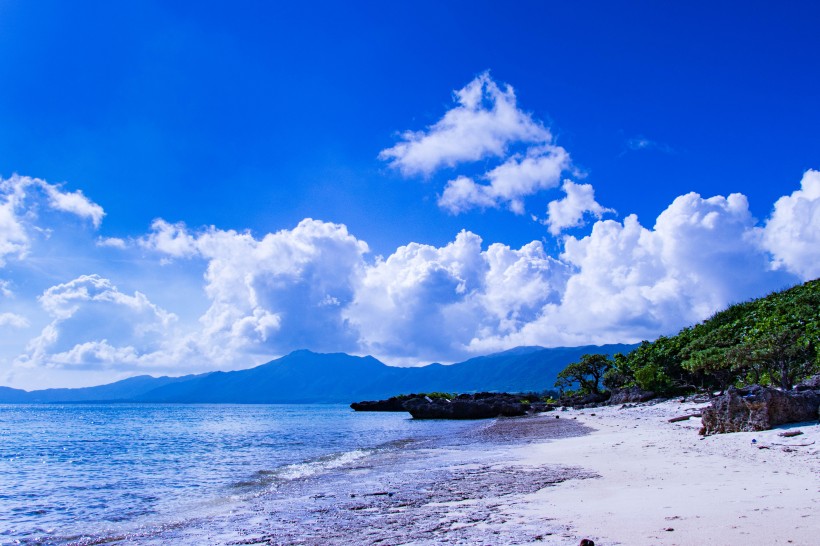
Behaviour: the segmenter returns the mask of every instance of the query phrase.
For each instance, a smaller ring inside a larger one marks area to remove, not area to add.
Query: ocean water
[[[406,413],[357,413],[342,405],[217,405],[73,404],[69,405],[0,405],[0,544],[61,544],[88,538],[111,536],[228,513],[245,501],[276,489],[282,483],[312,476],[316,479],[342,465],[398,449],[404,444],[461,434],[485,425],[475,422],[413,421]]]

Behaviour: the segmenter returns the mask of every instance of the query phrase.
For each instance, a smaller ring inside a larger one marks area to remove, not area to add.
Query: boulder
[[[355,402],[350,404],[351,408],[356,411],[385,412],[405,412],[404,404],[409,400],[420,397],[420,395],[410,394],[412,395],[403,395],[394,397],[384,400]]]
[[[561,404],[564,406],[570,406],[576,409],[581,409],[595,407],[602,405],[609,400],[611,393],[607,392],[602,393],[577,395],[561,399]]]
[[[407,401],[403,407],[416,419],[478,419],[493,418],[501,416],[519,416],[524,415],[528,412],[530,405],[524,403],[515,395],[491,393],[479,393],[474,395],[461,395],[451,400],[445,399],[436,399],[418,398]]]
[[[655,393],[651,391],[646,391],[636,386],[614,390],[613,391],[608,403],[611,405],[618,405],[628,403],[634,403],[645,402],[656,397]]]
[[[740,389],[732,387],[722,396],[716,397],[709,406],[703,409],[701,435],[721,433],[768,430],[782,424],[817,420],[820,403],[820,391],[811,390],[793,391],[782,391],[774,388],[754,385]]]
[[[801,382],[794,387],[794,390],[800,391],[809,390],[820,390],[820,374],[817,374]]]

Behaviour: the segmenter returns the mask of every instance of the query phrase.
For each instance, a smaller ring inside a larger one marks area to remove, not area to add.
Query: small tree
[[[584,394],[600,394],[600,382],[604,375],[611,367],[613,363],[608,355],[598,354],[586,354],[581,357],[579,362],[571,363],[563,370],[558,375],[555,384],[562,391],[578,384],[581,392]]]

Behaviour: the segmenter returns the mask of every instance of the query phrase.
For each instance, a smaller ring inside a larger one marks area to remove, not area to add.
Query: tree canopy
[[[598,393],[602,383],[605,388],[612,389],[635,386],[664,395],[704,390],[723,390],[733,385],[756,383],[790,389],[799,381],[820,371],[820,278],[781,292],[777,292],[762,298],[734,305],[693,326],[685,328],[673,337],[662,336],[652,342],[645,341],[627,355],[619,354],[612,359],[604,355],[584,355],[579,362],[572,363],[558,375],[556,386],[565,389],[577,384],[583,393]]]

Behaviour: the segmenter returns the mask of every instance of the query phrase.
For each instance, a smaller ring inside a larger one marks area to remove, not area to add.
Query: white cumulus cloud
[[[474,349],[486,350],[523,344],[570,345],[592,343],[633,342],[675,332],[683,326],[702,320],[723,307],[793,284],[796,279],[791,275],[770,271],[768,254],[761,248],[755,220],[750,214],[745,196],[739,194],[703,198],[693,192],[679,197],[658,217],[653,230],[642,226],[635,215],[628,216],[622,223],[612,220],[596,221],[590,234],[582,238],[567,237],[561,260],[573,269],[559,304],[547,304],[536,319],[510,335],[494,335],[475,340]]]
[[[403,133],[401,142],[381,152],[379,157],[406,176],[417,174],[429,176],[442,167],[449,167],[490,159],[498,161],[497,165],[478,176],[461,174],[448,181],[438,199],[439,206],[454,214],[477,208],[482,209],[506,206],[516,214],[524,213],[524,198],[544,190],[556,187],[560,181],[561,173],[571,167],[568,151],[554,143],[551,132],[541,123],[518,107],[513,88],[508,85],[500,86],[485,71],[462,89],[454,93],[456,104],[435,124],[422,131],[410,131]]]
[[[565,197],[559,200],[551,201],[548,205],[548,215],[545,222],[551,234],[557,235],[568,228],[577,227],[584,225],[584,217],[588,212],[599,219],[605,213],[616,211],[604,207],[595,200],[593,187],[589,184],[577,184],[569,180],[565,180],[561,188],[565,193]]]
[[[270,355],[309,346],[321,350],[356,350],[356,337],[341,316],[341,308],[352,300],[355,282],[364,267],[363,257],[368,251],[367,245],[350,234],[343,225],[305,219],[293,229],[270,233],[259,239],[248,233],[212,228],[196,233],[189,232],[183,224],[170,224],[162,220],[154,221],[152,233],[141,244],[160,253],[175,257],[194,256],[206,260],[205,290],[211,306],[200,319],[202,330],[200,341],[203,352],[216,361],[234,359],[245,352]]]
[[[8,257],[15,256],[19,259],[24,257],[30,248],[32,233],[37,232],[39,227],[36,222],[39,207],[69,213],[82,218],[91,220],[95,228],[99,226],[105,213],[102,207],[85,197],[81,191],[69,192],[63,191],[61,187],[36,178],[15,175],[7,179],[0,178],[0,267],[4,266]]]
[[[482,252],[480,237],[470,232],[461,232],[452,243],[440,248],[414,243],[401,247],[386,259],[378,261],[368,268],[345,315],[358,329],[363,350],[381,355],[423,358],[456,358],[465,354],[468,345],[474,337],[492,333],[513,331],[534,318],[545,303],[559,300],[567,272],[566,266],[546,255],[540,242],[533,242],[516,251],[503,244],[494,244]]]
[[[29,326],[29,321],[24,317],[18,314],[13,313],[9,312],[0,313],[0,327],[25,328]]]
[[[542,146],[528,150],[525,156],[515,155],[502,164],[484,174],[481,178],[489,182],[485,184],[479,183],[470,178],[462,176],[448,182],[438,202],[441,207],[453,213],[459,213],[475,208],[489,208],[507,204],[511,211],[517,214],[524,214],[524,205],[523,198],[543,190],[557,187],[562,172],[570,166],[569,154],[560,146]]]
[[[28,366],[37,365],[51,367],[73,366],[82,367],[132,367],[146,364],[162,355],[167,356],[170,328],[178,317],[150,302],[144,294],[137,292],[131,295],[121,292],[110,280],[96,275],[84,275],[68,282],[50,287],[38,298],[42,307],[54,319],[28,345],[28,352],[17,359],[19,365]]]
[[[801,189],[781,198],[775,203],[773,211],[763,230],[763,245],[775,256],[774,266],[794,273],[804,280],[814,279],[820,276],[820,171],[810,169],[804,173],[801,183]]]
[[[518,108],[514,91],[510,85],[500,86],[485,72],[477,77],[463,88],[453,93],[457,104],[437,122],[426,130],[403,132],[401,142],[381,152],[379,157],[406,175],[422,174],[428,175],[443,166],[451,167],[463,162],[473,162],[489,156],[498,157],[506,155],[509,145],[514,142],[542,143],[551,141],[551,135],[548,129]]]

